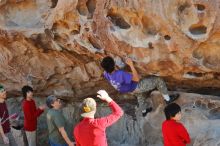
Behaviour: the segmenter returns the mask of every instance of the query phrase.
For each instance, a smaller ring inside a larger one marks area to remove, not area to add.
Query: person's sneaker
[[[151,106],[150,108],[145,108],[147,109],[143,112],[142,110],[142,115],[144,118],[147,114],[148,113],[152,111],[153,110]]]
[[[178,99],[180,95],[178,93],[176,94],[171,94],[170,96],[170,100],[168,101],[165,100],[166,104],[170,104],[171,103],[177,99]]]

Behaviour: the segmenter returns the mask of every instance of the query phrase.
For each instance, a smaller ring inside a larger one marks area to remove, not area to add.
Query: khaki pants
[[[4,144],[2,137],[0,135],[0,146],[17,146],[17,145],[13,136],[11,132],[4,134],[8,137],[9,141],[9,144]]]
[[[27,131],[25,131],[28,143],[28,146],[36,146],[36,131],[31,132]]]

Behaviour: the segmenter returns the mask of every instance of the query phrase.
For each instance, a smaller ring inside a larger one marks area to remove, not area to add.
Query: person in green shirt
[[[74,142],[69,139],[67,132],[65,128],[67,128],[68,124],[65,118],[62,113],[61,109],[62,105],[60,101],[61,100],[56,97],[57,96],[51,95],[47,97],[46,101],[47,107],[48,105],[49,109],[47,113],[47,122],[49,134],[49,140],[50,146],[74,146]]]

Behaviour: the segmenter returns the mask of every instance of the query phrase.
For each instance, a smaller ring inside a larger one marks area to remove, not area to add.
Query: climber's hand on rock
[[[126,58],[125,61],[127,65],[132,66],[133,66],[133,60],[132,62],[131,58]]]

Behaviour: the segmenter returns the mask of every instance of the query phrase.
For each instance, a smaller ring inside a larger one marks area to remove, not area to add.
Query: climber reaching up
[[[115,67],[115,62],[112,57],[108,56],[102,60],[101,65],[104,70],[104,76],[108,81],[115,89],[121,93],[127,93],[131,92],[140,93],[149,92],[155,89],[158,89],[162,95],[166,103],[167,104],[171,103],[179,97],[179,94],[169,95],[168,96],[168,91],[165,83],[164,80],[159,77],[155,76],[149,76],[144,78],[140,80],[137,72],[133,64],[133,62],[130,58],[126,58],[125,63],[130,66],[131,72],[132,73],[127,72],[123,70],[116,70]],[[142,111],[142,115],[145,116],[148,112],[152,111],[152,108],[147,108],[145,103],[145,99],[141,98],[140,101],[140,107]]]

